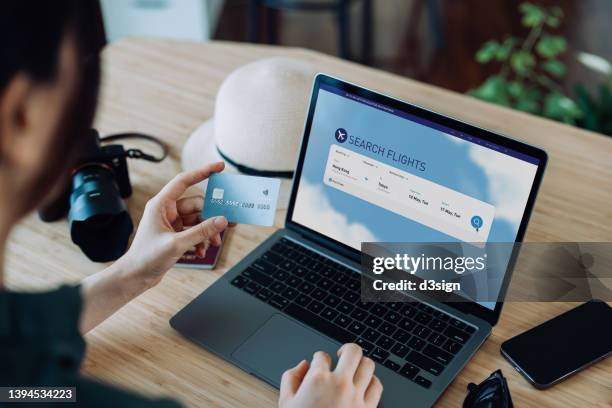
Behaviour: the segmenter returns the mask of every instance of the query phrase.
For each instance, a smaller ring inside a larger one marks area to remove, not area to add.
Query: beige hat
[[[259,60],[240,67],[231,73],[223,82],[216,97],[214,118],[209,119],[197,128],[185,144],[182,155],[182,166],[184,170],[189,170],[210,162],[225,160],[227,172],[282,178],[278,208],[287,208],[293,173],[302,136],[312,83],[316,73],[313,67],[299,60],[282,57],[276,57]]]

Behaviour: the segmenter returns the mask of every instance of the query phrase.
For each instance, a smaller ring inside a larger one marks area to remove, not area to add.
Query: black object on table
[[[463,408],[513,408],[513,404],[507,382],[500,369],[498,369],[482,382],[477,385],[473,383],[468,384],[468,393],[463,404]]]

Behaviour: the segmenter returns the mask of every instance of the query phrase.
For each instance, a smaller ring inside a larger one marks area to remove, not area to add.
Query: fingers
[[[207,251],[209,247],[209,243],[208,242],[204,242],[196,245],[194,250],[196,255],[202,258],[204,258],[206,255],[206,251]]]
[[[356,387],[364,392],[369,385],[371,381],[374,374],[375,368],[375,363],[371,359],[367,357],[363,357],[360,362],[355,372],[354,379],[354,383]]]
[[[383,390],[383,386],[377,376],[373,376],[366,390],[364,398],[367,406],[374,407],[378,406]]]
[[[281,379],[280,392],[280,401],[281,401],[294,395],[298,391],[299,387],[308,371],[309,366],[307,360],[302,360],[298,365],[284,372]]]
[[[181,250],[184,246],[185,250],[186,250],[199,244],[204,243],[212,239],[220,239],[217,235],[227,227],[228,223],[224,216],[217,217],[211,218],[176,234],[176,236],[181,246]]]
[[[348,343],[341,346],[337,353],[339,358],[339,360],[335,370],[337,373],[347,375],[351,378],[353,378],[354,374],[362,359],[363,355],[362,349],[357,345],[353,343]]]
[[[171,225],[174,231],[182,231],[184,226],[183,220],[179,217],[174,220],[174,221]]]
[[[210,242],[210,244],[217,247],[221,245],[222,241],[221,235],[219,234],[214,235],[216,236],[211,237]]]
[[[182,220],[182,225],[185,227],[193,226],[201,222],[202,220],[200,216],[200,213],[195,213],[197,214],[193,214],[180,217],[178,218]]]
[[[202,196],[190,196],[192,197],[187,197],[179,199],[176,204],[178,214],[182,216],[189,215],[197,214],[201,212],[203,207],[204,199]]]
[[[180,173],[164,186],[158,195],[160,198],[173,201],[177,201],[189,187],[208,178],[211,174],[219,172],[224,169],[224,162],[218,162],[190,171]]]
[[[314,353],[311,365],[311,368],[310,372],[323,371],[331,371],[331,360],[330,355],[322,351],[318,351]]]

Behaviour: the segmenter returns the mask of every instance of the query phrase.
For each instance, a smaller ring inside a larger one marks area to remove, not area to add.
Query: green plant
[[[577,55],[578,60],[584,65],[594,71],[607,76],[607,81],[600,84],[597,91],[591,94],[584,85],[578,83],[575,87],[576,101],[583,114],[578,124],[583,128],[612,136],[612,93],[610,85],[612,84],[612,63],[599,56],[582,52]]]
[[[527,112],[545,116],[569,124],[575,124],[583,115],[576,102],[565,93],[560,85],[560,80],[566,75],[566,65],[558,58],[566,51],[567,42],[564,37],[552,34],[547,30],[557,28],[561,23],[563,12],[559,7],[546,8],[526,2],[521,4],[519,9],[522,15],[521,24],[530,30],[524,39],[509,35],[501,41],[492,40],[485,43],[477,53],[475,57],[480,64],[496,63],[501,66],[498,73],[489,77],[478,87],[467,92],[480,99]]]

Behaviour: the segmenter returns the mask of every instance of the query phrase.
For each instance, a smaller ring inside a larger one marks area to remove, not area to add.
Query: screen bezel
[[[458,131],[522,153],[533,157],[539,160],[538,166],[517,234],[515,242],[522,242],[541,182],[548,158],[544,150],[524,143],[460,121],[408,103],[361,87],[324,74],[317,74],[314,80],[307,117],[305,123],[302,141],[295,171],[285,224],[286,228],[298,233],[322,246],[329,248],[350,259],[360,262],[360,251],[311,229],[292,220],[298,190],[318,96],[321,84],[329,85],[370,100]],[[490,309],[475,302],[456,302],[449,305],[466,313],[470,313],[487,321],[493,325],[497,324],[504,302],[496,302],[495,309]],[[513,254],[509,262],[500,291],[500,299],[507,289],[515,262],[517,254]]]

